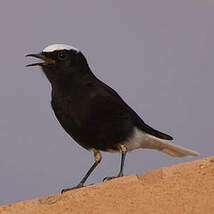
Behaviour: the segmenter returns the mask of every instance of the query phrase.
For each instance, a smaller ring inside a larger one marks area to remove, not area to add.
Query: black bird
[[[50,82],[52,87],[52,97],[51,104],[57,119],[66,132],[79,144],[87,150],[93,151],[94,155],[94,163],[86,174],[75,188],[83,187],[85,182],[91,173],[101,161],[102,157],[100,151],[117,152],[121,152],[121,164],[119,173],[116,177],[123,177],[123,169],[125,157],[127,152],[140,148],[147,149],[155,149],[174,157],[195,156],[199,155],[199,153],[183,147],[171,144],[172,137],[148,126],[122,99],[115,91],[97,78],[92,72],[82,52],[72,46],[61,44],[56,44],[46,47],[40,54],[30,54],[26,56],[36,57],[44,61],[32,64],[26,66],[35,66],[39,65]],[[67,191],[74,188],[62,190],[62,192]],[[107,180],[115,177],[106,177]]]

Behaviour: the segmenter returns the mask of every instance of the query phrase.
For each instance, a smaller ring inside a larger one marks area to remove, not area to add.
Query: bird
[[[28,57],[40,58],[39,62],[26,65],[29,67],[36,66],[40,66],[43,72],[49,81],[52,89],[51,94],[51,105],[57,119],[66,132],[80,145],[87,150],[93,152],[94,158],[94,163],[76,186],[61,190],[62,193],[73,189],[83,187],[87,179],[102,160],[101,152],[117,152],[121,154],[120,168],[117,176],[105,177],[104,181],[123,176],[124,163],[127,152],[139,149],[152,149],[157,150],[173,157],[196,156],[200,153],[174,144],[171,136],[155,129],[146,124],[141,118],[121,97],[116,91],[100,80],[95,76],[90,67],[84,54],[78,49],[73,46],[64,44],[52,44],[43,49],[41,53],[25,55]]]

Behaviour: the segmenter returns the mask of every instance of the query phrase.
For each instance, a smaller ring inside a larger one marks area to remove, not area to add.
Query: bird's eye
[[[58,58],[61,60],[65,60],[67,58],[67,54],[64,52],[59,52],[58,54]]]

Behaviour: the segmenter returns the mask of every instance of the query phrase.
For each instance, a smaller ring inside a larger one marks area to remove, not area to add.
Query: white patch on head
[[[44,48],[42,52],[52,52],[58,50],[74,50],[78,52],[80,51],[76,48],[72,46],[64,44],[53,44],[51,45],[50,45],[45,48]]]

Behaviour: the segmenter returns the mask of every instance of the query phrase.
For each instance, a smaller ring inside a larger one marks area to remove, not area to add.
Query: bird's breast
[[[88,109],[88,104],[86,100],[79,98],[81,99],[73,99],[69,97],[64,97],[66,98],[62,98],[54,99],[53,97],[51,104],[55,114],[57,118],[61,124],[64,128],[72,128],[76,127],[77,128],[83,126],[84,126],[84,124],[87,119],[89,113]]]

